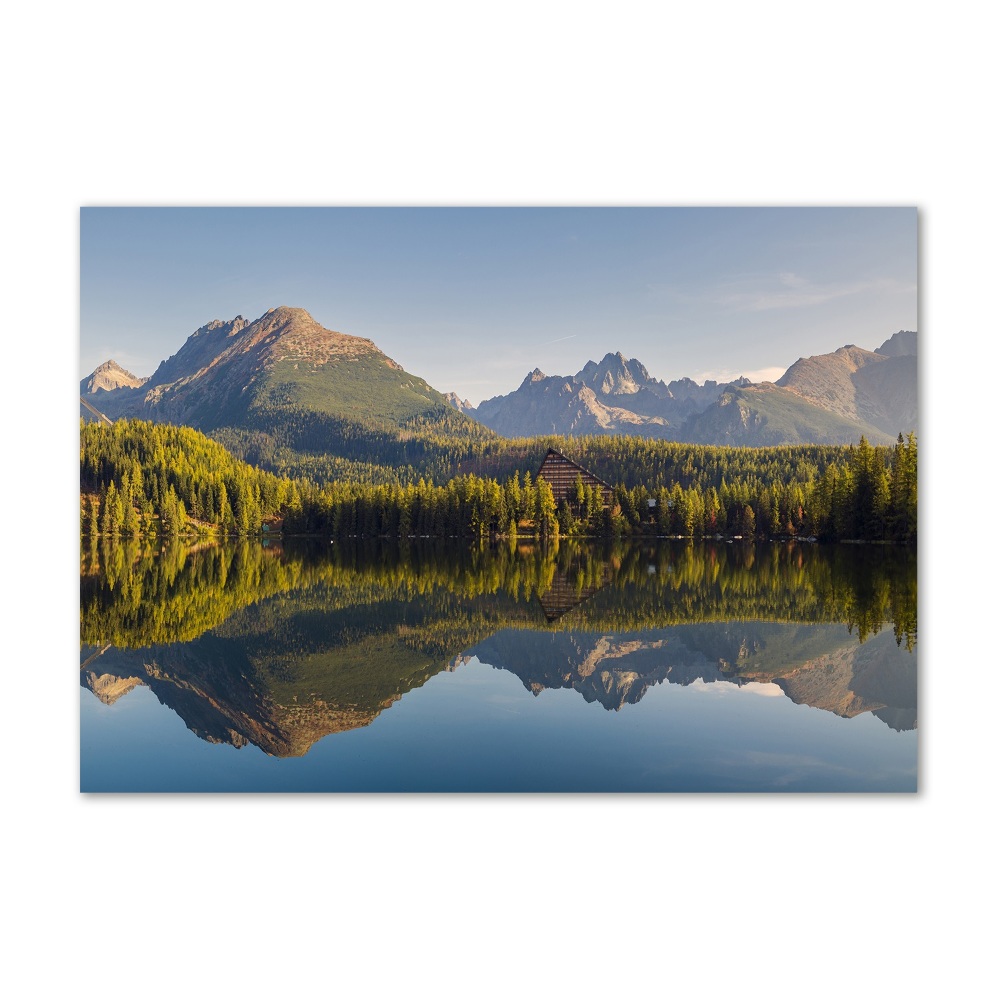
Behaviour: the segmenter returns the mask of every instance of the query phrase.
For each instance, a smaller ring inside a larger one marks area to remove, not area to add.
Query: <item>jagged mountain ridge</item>
[[[873,352],[849,344],[829,354],[798,359],[776,383],[753,384],[745,377],[723,385],[710,380],[700,385],[688,377],[668,382],[653,377],[639,360],[612,352],[571,376],[547,376],[536,367],[514,392],[483,401],[478,407],[452,393],[445,395],[403,369],[370,340],[327,330],[303,309],[278,306],[252,322],[241,317],[204,324],[147,379],[139,379],[110,360],[81,382],[81,396],[112,418],[130,416],[189,425],[206,432],[236,428],[240,433],[274,435],[290,447],[314,452],[333,447],[336,428],[327,419],[380,423],[398,429],[414,418],[442,421],[458,431],[477,427],[467,417],[503,436],[622,434],[701,444],[761,445],[853,443],[864,433],[872,443],[890,444],[899,432],[917,431],[917,334],[900,330]],[[295,422],[301,441],[293,440],[284,424]],[[302,413],[313,424],[302,432]]]
[[[827,625],[791,626],[747,621],[724,629],[716,625],[684,625],[631,634],[581,632],[537,633],[505,628],[463,653],[464,660],[471,657],[517,675],[526,689],[537,695],[546,689],[573,688],[589,702],[599,702],[605,709],[617,711],[640,700],[652,685],[667,682],[686,686],[694,682],[775,683],[791,701],[849,718],[870,711],[894,729],[916,729],[916,659],[898,646],[889,630],[860,644],[840,627]]]
[[[688,378],[666,383],[651,376],[642,362],[609,352],[600,363],[590,361],[574,376],[547,376],[536,367],[513,393],[486,400],[473,410],[462,410],[504,436],[629,434],[702,444],[762,445],[853,443],[863,434],[874,443],[890,443],[898,434],[917,430],[917,333],[900,330],[873,352],[849,344],[829,354],[798,359],[777,382],[754,384],[744,377],[723,385],[710,380],[701,385]]]
[[[476,409],[469,399],[461,399],[457,393],[452,391],[444,394],[447,401],[453,407],[461,412],[468,414]]]
[[[686,417],[718,398],[719,385],[711,380],[701,386],[687,378],[669,383],[653,378],[638,359],[627,359],[620,353],[607,354],[600,363],[590,361],[574,376],[547,376],[537,368],[527,375],[515,393],[486,400],[469,413],[492,430],[507,436],[532,436],[540,434],[629,434],[675,440],[676,429]]]

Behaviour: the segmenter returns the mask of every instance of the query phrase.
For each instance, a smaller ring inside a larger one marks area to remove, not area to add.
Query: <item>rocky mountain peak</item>
[[[194,332],[176,354],[161,364],[150,381],[150,388],[172,385],[179,381],[220,368],[233,366],[245,385],[252,373],[280,361],[305,362],[312,365],[323,364],[335,357],[351,358],[381,353],[370,340],[325,329],[304,308],[281,306],[270,309],[251,323],[240,315],[229,321],[213,320]],[[395,362],[384,359],[392,367],[398,367]]]
[[[80,389],[81,395],[91,394],[102,391],[111,391],[121,388],[135,388],[144,384],[148,378],[140,378],[125,369],[112,359],[100,364],[89,377],[82,380]]]
[[[452,391],[444,394],[445,398],[449,404],[459,411],[466,413],[474,413],[475,407],[469,399],[461,399],[456,392]]]
[[[196,330],[187,340],[191,341],[197,339],[209,339],[216,340],[235,335],[241,331],[248,325],[248,321],[240,315],[229,321],[214,319]]]
[[[636,393],[644,386],[653,381],[644,365],[636,359],[626,359],[623,352],[607,353],[600,363],[589,361],[575,377],[601,395],[631,395]]]
[[[875,353],[889,357],[918,356],[918,336],[916,331],[908,331],[900,330],[879,347],[876,349]]]
[[[297,408],[297,412],[346,415],[352,418],[374,416],[396,421],[433,411],[436,417],[447,400],[425,381],[405,372],[401,366],[378,349],[372,340],[327,329],[301,307],[277,306],[250,322],[240,314],[230,320],[213,320],[199,327],[139,388],[123,389],[98,407],[107,417],[136,416],[212,430],[219,426],[243,427],[256,401],[276,412],[275,422],[285,419],[283,408]],[[465,410],[469,401],[458,401],[458,409]]]

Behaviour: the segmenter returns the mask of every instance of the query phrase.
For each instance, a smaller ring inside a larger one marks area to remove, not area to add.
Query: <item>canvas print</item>
[[[86,792],[544,792],[552,793],[917,792],[917,676],[918,211],[912,207],[82,208],[80,219],[80,791]]]

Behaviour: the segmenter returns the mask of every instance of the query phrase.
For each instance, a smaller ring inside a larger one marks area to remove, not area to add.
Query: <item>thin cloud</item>
[[[728,314],[754,313],[778,310],[817,307],[839,299],[872,292],[899,294],[913,294],[917,290],[914,284],[888,278],[883,278],[838,282],[816,282],[791,271],[780,271],[764,274],[746,275],[712,286],[688,290],[681,285],[662,283],[647,283],[646,294],[653,299],[667,300],[679,307],[706,309],[715,309]]]
[[[779,272],[778,277],[779,282],[788,287],[798,288],[808,283],[805,279],[791,272]]]
[[[741,282],[739,286],[730,286],[729,290],[721,289],[715,296],[717,304],[724,309],[734,312],[755,312],[818,306],[838,299],[873,291],[907,291],[906,287],[897,282],[886,279],[820,284],[814,283],[791,272],[780,272],[776,277],[753,282],[754,288],[747,287],[750,282]]]
[[[767,367],[762,369],[750,370],[736,370],[732,369],[703,371],[692,377],[696,382],[703,383],[707,380],[712,380],[723,384],[734,381],[742,376],[748,378],[752,383],[769,382],[774,382],[784,374],[787,368],[781,367]]]
[[[574,339],[577,335],[574,334],[541,343],[539,346],[545,346],[551,344],[557,343],[571,339]]]

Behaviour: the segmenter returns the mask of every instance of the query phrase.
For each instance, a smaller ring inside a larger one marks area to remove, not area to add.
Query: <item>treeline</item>
[[[416,485],[420,479],[440,486],[456,476],[470,474],[503,482],[514,474],[535,473],[549,446],[568,455],[606,481],[632,487],[642,484],[652,490],[678,483],[683,487],[719,488],[724,480],[749,479],[808,482],[843,460],[844,445],[815,445],[756,448],[695,445],[629,436],[607,435],[571,437],[554,435],[528,438],[504,438],[453,410],[410,418],[400,426],[383,420],[342,417],[286,407],[254,408],[250,427],[217,427],[209,433],[239,459],[284,477],[323,483],[344,479],[376,485]]]
[[[645,485],[614,488],[616,507],[625,523],[623,530],[654,530],[657,534],[687,536],[738,536],[747,538],[814,537],[823,540],[849,539],[912,542],[917,538],[917,443],[912,433],[905,442],[901,434],[893,448],[872,447],[863,436],[859,444],[842,450],[838,461],[827,462],[821,474],[799,479],[788,466],[782,466],[770,449],[749,449],[739,458],[744,472],[732,479],[720,474],[719,485],[703,486],[696,481],[684,488],[679,481],[651,492]],[[754,470],[753,455],[762,452],[760,465]]]
[[[225,448],[191,428],[122,420],[111,426],[81,425],[81,528],[85,537],[169,535],[201,531],[247,536],[281,524],[285,532],[344,538],[417,536],[485,538],[506,535],[618,537],[622,535],[739,536],[746,538],[813,537],[825,540],[847,539],[915,541],[917,533],[917,442],[912,434],[891,448],[874,448],[864,439],[850,447],[741,449],[681,446],[619,438],[591,439],[573,455],[615,485],[612,504],[605,506],[599,493],[579,481],[571,496],[557,505],[549,483],[517,469],[503,479],[464,472],[439,485],[419,477],[416,483],[381,483],[344,478],[328,484],[264,472],[234,458]],[[551,438],[533,442],[536,465]],[[612,458],[589,453],[605,440]],[[636,482],[632,461],[651,478]],[[606,462],[621,461],[619,475],[608,472]]]
[[[562,536],[676,535],[686,537],[720,536],[749,538],[813,537],[824,540],[851,539],[911,542],[917,537],[917,448],[914,436],[892,448],[873,448],[863,437],[858,445],[841,449],[839,462],[827,462],[821,475],[799,479],[803,465],[786,466],[767,448],[758,467],[753,466],[754,450],[740,450],[731,469],[712,456],[719,471],[719,485],[702,486],[693,475],[685,487],[679,480],[651,491],[645,484],[614,487],[612,505],[605,507],[597,490],[578,480],[572,496],[557,504],[547,481],[515,472],[503,483],[469,474],[456,477],[441,487],[421,481],[416,485],[339,484],[304,489],[301,507],[288,510],[286,530],[339,537],[474,536],[529,534],[548,538]]]

